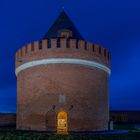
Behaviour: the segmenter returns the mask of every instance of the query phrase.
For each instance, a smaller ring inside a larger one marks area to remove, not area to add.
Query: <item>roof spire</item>
[[[64,6],[62,6],[62,11],[64,11]]]
[[[83,39],[83,38],[79,32],[69,18],[65,12],[63,7],[62,6],[62,10],[60,14],[54,23],[51,27],[46,34],[43,39],[52,38],[56,38],[58,37],[58,33],[62,30],[70,30],[72,33],[72,38],[79,39]]]

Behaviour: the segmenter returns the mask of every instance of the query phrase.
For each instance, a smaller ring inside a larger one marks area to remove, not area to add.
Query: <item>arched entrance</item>
[[[56,115],[55,111],[51,110],[47,112],[45,116],[45,120],[46,130],[49,131],[54,131],[55,133],[56,129]]]
[[[68,127],[67,114],[66,112],[59,112],[57,116],[57,133],[62,134],[66,134],[68,131]]]

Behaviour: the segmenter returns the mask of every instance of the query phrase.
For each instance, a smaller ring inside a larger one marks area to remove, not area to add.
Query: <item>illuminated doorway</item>
[[[67,134],[68,130],[68,126],[67,117],[67,113],[65,112],[59,112],[57,116],[57,133],[60,134]]]

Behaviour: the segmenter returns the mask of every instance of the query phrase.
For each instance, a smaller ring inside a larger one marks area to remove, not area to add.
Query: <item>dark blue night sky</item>
[[[37,40],[42,38],[61,11],[62,7],[64,6],[66,12],[69,16],[75,25],[79,30],[86,40],[98,43],[109,49],[112,55],[112,73],[110,83],[110,106],[111,110],[140,110],[140,1],[138,0],[22,0],[24,1],[16,0],[5,0],[0,2],[0,112],[16,112],[16,78],[14,70],[14,56],[17,49],[26,44],[34,40]]]

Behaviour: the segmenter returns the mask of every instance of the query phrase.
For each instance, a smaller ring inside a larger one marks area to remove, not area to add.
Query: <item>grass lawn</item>
[[[42,132],[20,131],[16,131],[15,128],[0,128],[0,140],[140,140],[140,132],[139,130],[131,129],[129,133],[125,134],[81,134],[73,134],[63,135],[51,134]]]

